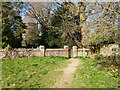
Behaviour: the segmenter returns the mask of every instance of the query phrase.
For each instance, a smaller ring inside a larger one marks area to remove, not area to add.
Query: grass
[[[96,65],[94,61],[89,58],[85,58],[81,57],[80,58],[83,62],[84,63],[81,67],[81,64],[76,71],[74,75],[74,80],[72,82],[72,88],[118,88],[118,79],[115,77],[113,77],[110,75],[105,71],[98,69],[99,67],[100,66]]]
[[[2,60],[2,88],[48,88],[53,85],[54,85],[54,84],[56,80],[56,78],[58,78],[62,73],[62,71],[55,71],[55,69],[62,68],[66,67],[68,63],[67,60],[69,59],[62,57],[40,57],[42,58],[36,57],[32,57],[30,58],[18,59],[6,60]]]

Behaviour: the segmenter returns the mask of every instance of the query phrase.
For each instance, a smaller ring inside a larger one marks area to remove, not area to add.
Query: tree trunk
[[[83,47],[87,46],[87,44],[88,40],[87,42],[88,36],[88,32],[86,24],[86,21],[85,21],[81,24],[82,26],[81,31],[82,35],[82,39],[81,43],[83,46]]]

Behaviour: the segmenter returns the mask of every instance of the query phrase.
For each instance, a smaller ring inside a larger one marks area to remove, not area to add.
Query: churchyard
[[[0,23],[1,27],[0,32],[0,87],[4,90],[12,88],[17,89],[31,88],[29,89],[38,88],[72,88],[76,88],[81,89],[86,88],[90,89],[97,88],[102,89],[104,88],[115,89],[115,90],[120,88],[120,77],[119,73],[120,57],[120,30],[118,29],[119,25],[118,14],[120,13],[119,8],[119,2],[113,0],[109,1],[99,2],[100,1],[90,2],[84,0],[80,2],[78,1],[74,2],[74,1],[65,0],[57,1],[57,0],[50,2],[43,0],[43,2],[31,2],[33,1],[24,2],[24,0],[17,2],[6,2],[7,0],[0,4]]]

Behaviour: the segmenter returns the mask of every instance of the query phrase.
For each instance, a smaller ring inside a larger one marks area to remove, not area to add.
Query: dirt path
[[[59,78],[53,87],[54,88],[71,88],[71,84],[73,79],[73,75],[75,71],[76,70],[78,65],[81,64],[82,65],[83,64],[82,60],[78,59],[74,59],[73,58],[69,59],[69,61],[70,62],[67,67],[62,70],[63,71],[63,75]]]

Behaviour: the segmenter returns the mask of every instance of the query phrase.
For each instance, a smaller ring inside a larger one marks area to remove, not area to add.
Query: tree
[[[22,32],[24,32],[25,25],[22,21],[22,19],[20,15],[19,16],[20,11],[16,9],[15,10],[15,6],[17,8],[19,8],[20,4],[21,4],[23,3],[18,3],[14,2],[16,3],[7,2],[3,2],[2,5],[2,48],[5,48],[7,45],[8,44],[13,47],[20,47],[21,45],[22,38],[21,36]]]
[[[74,45],[78,45],[79,42],[79,47],[82,47],[82,44],[80,44],[82,38],[81,33],[79,22],[80,19],[79,16],[76,16],[74,10],[76,8],[74,4],[70,2],[66,2],[66,4],[65,2],[62,10],[61,12],[62,12],[61,16],[62,20],[61,24],[62,23],[60,27],[60,33],[62,34],[61,37],[63,40],[63,44],[65,44],[66,46],[66,44],[71,47]]]
[[[94,26],[94,30],[95,29],[92,33],[89,39],[89,44],[97,47],[98,50],[100,50],[100,48],[104,45],[110,44],[113,43],[117,43],[115,42],[119,39],[116,40],[117,33],[116,33],[118,30],[118,15],[117,10],[118,12],[117,8],[118,10],[118,6],[117,4],[119,3],[111,3],[111,6],[108,8],[111,9],[107,11],[106,16],[102,18],[102,19],[97,22],[96,26]]]
[[[2,3],[0,1],[0,28],[2,28],[2,17],[1,19],[2,16],[2,12],[1,14],[2,10]],[[2,47],[2,31],[0,29],[0,50]]]
[[[42,26],[42,28],[46,29],[46,30],[44,30],[44,32],[46,32],[46,31],[47,30],[48,33],[49,31],[48,30],[55,30],[52,32],[56,31],[54,32],[59,32],[60,34],[58,35],[61,35],[61,34],[62,30],[60,29],[62,29],[65,27],[63,26],[63,28],[62,27],[58,27],[60,23],[56,22],[58,23],[56,25],[54,21],[56,20],[51,21],[52,19],[50,19],[52,16],[51,17],[52,13],[50,12],[57,11],[52,9],[56,7],[55,6],[59,7],[58,4],[54,3],[49,3],[51,2],[47,3],[29,3],[29,4],[31,8],[30,7],[28,15],[35,18],[37,21],[38,19],[38,21]],[[77,40],[75,40],[79,37],[75,37],[75,39],[74,36],[76,36],[78,33],[78,31],[76,35],[72,35],[70,33],[70,37],[69,35],[65,41],[67,40],[67,42],[63,42],[62,40],[63,44],[68,44],[68,42],[73,43],[72,40],[73,42],[73,38],[77,43]],[[56,16],[57,15],[57,19],[58,17],[60,20],[61,18],[63,23],[63,19],[66,19],[62,17],[62,19],[61,16],[63,16],[66,14],[63,15],[63,13],[66,9],[67,8],[63,8],[64,11],[60,11],[60,12],[62,15],[59,14],[59,17],[57,14],[56,15],[54,14],[53,13],[54,17],[53,15],[53,20]],[[61,23],[61,25],[64,25],[65,24]],[[47,35],[45,33],[43,34]],[[64,34],[66,33],[65,31]],[[68,13],[70,13],[69,11]],[[58,31],[59,29],[60,31]],[[61,36],[65,36],[63,35]],[[61,37],[63,38],[64,38],[64,37]],[[70,40],[71,38],[71,42]],[[39,6],[41,7],[38,7]],[[77,18],[76,19],[77,21]]]
[[[70,30],[71,31],[70,29],[74,29],[76,28],[77,30],[77,27],[75,27],[76,25],[76,20],[73,19],[75,18],[69,19],[71,18],[67,18],[66,14],[70,12],[68,10],[67,8],[59,7],[58,7],[56,11],[55,11],[53,16],[51,17],[50,22],[51,26],[56,27],[55,29],[50,29],[44,28],[42,31],[42,38],[41,38],[44,45],[48,44],[50,44],[46,46],[49,46],[58,47],[62,46],[67,45],[71,47],[74,45],[77,45],[73,42],[75,41],[70,37],[72,36],[73,38],[73,35],[69,34]],[[80,38],[80,33],[75,30],[75,32],[73,32],[75,37],[80,40],[81,36]],[[69,29],[69,32],[68,31]]]
[[[62,47],[62,42],[61,44],[62,39],[61,38],[61,34],[59,33],[59,29],[54,29],[56,30],[53,29],[42,27],[41,31],[42,35],[41,36],[41,44],[45,45],[47,47]],[[52,26],[56,27],[60,27],[61,25],[62,19],[59,15],[63,14],[62,13],[59,9],[57,9],[54,14],[50,19],[50,22]]]
[[[88,40],[90,34],[90,30],[95,28],[100,20],[101,24],[102,23],[101,19],[105,19],[103,18],[106,17],[110,11],[113,12],[119,12],[119,10],[115,10],[113,9],[114,5],[117,9],[117,3],[111,2],[88,2],[82,1],[84,2],[78,2],[77,5],[75,3],[71,2],[66,2],[58,3],[60,2],[48,3],[39,3],[42,6],[38,7],[36,7],[40,5],[37,5],[38,3],[30,4],[31,8],[29,10],[29,15],[32,17],[36,18],[43,27],[49,30],[50,30],[51,27],[54,30],[58,29],[63,30],[62,32],[64,33],[63,36],[67,36],[68,37],[72,40],[73,40],[75,44],[79,47],[85,47],[89,45]],[[63,10],[64,12],[64,9],[67,9],[67,13],[59,16],[63,17],[62,24],[63,28],[58,27],[54,26],[50,23],[50,18],[53,13],[53,9],[55,12],[55,6],[59,7],[63,7],[64,8]],[[76,34],[76,33],[80,35],[78,37]]]
[[[57,47],[55,48],[61,47],[61,38],[58,32],[53,30],[49,30],[44,28],[41,29],[42,34],[41,37],[41,42],[40,40],[41,45],[45,45],[45,47]]]

